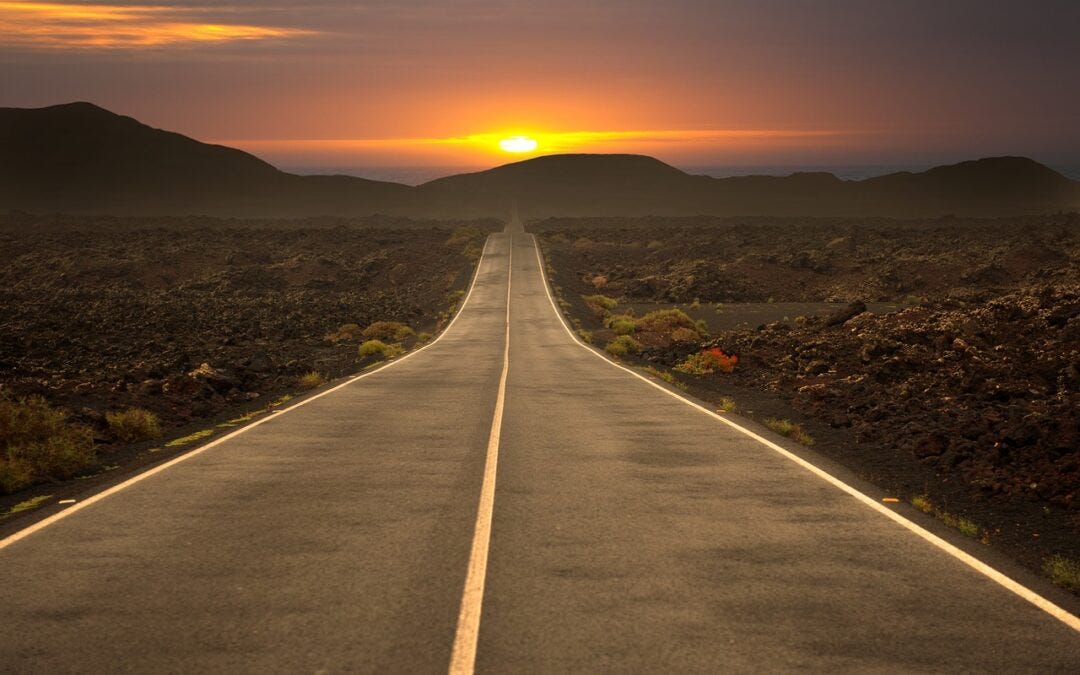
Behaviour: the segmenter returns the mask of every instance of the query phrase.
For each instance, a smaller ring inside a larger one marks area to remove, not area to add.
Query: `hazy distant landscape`
[[[570,215],[888,216],[895,217],[1024,215],[1080,209],[1080,183],[1032,160],[1020,157],[983,158],[917,173],[896,173],[858,181],[845,181],[826,173],[718,178],[690,175],[651,157],[635,155],[552,155],[472,173],[445,177],[415,186],[344,176],[300,176],[284,173],[260,159],[235,149],[204,144],[181,135],[152,128],[87,102],[36,109],[0,108],[0,210],[126,215],[207,215],[235,217],[355,216],[385,214],[427,218],[503,217],[515,205],[524,218]]]

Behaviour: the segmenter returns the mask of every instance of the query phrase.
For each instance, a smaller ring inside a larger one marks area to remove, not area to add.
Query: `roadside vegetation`
[[[320,371],[309,371],[296,380],[298,388],[305,390],[312,390],[326,383],[326,378]]]
[[[0,391],[0,481],[0,493],[10,493],[33,484],[75,477],[96,465],[97,459],[91,430],[85,426],[68,423],[66,414],[52,407],[40,396],[16,398],[5,391]]]
[[[1056,554],[1046,559],[1044,563],[1044,571],[1056,585],[1075,593],[1080,593],[1080,561]]]
[[[614,357],[619,358],[638,353],[641,348],[641,344],[628,335],[620,335],[608,342],[605,347],[605,351],[610,355]]]
[[[154,413],[141,408],[130,408],[117,412],[110,412],[106,414],[106,421],[114,436],[122,443],[130,443],[161,436],[161,430],[158,416]]]
[[[765,425],[773,431],[798,443],[805,446],[813,446],[816,440],[809,434],[798,424],[786,419],[770,418],[765,418]]]
[[[935,517],[947,526],[958,531],[968,537],[973,538],[979,537],[980,529],[976,523],[969,519],[949,512],[934,505],[927,494],[912,496],[911,503],[917,509]]]

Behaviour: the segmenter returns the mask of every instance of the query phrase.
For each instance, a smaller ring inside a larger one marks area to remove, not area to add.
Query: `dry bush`
[[[118,412],[110,412],[106,414],[106,420],[111,431],[118,440],[125,443],[129,443],[161,436],[161,431],[158,416],[154,413],[141,408],[129,408]]]
[[[91,431],[84,427],[68,424],[64,413],[54,409],[39,395],[16,400],[3,392],[0,396],[0,492],[9,493],[35,483],[56,479],[69,479],[94,465],[96,460]]]
[[[332,342],[339,342],[352,339],[357,339],[362,333],[360,326],[354,323],[347,323],[339,326],[337,330],[324,336],[325,339]]]
[[[698,333],[702,332],[698,324],[681,310],[676,308],[652,311],[636,321],[641,331],[663,334],[669,334],[677,329],[682,328]]]
[[[311,371],[298,378],[297,385],[300,389],[307,390],[314,389],[322,385],[327,381],[324,375],[318,371]]]
[[[390,321],[376,321],[371,324],[362,331],[361,336],[364,340],[401,340],[413,334],[413,330],[408,326],[400,322]]]

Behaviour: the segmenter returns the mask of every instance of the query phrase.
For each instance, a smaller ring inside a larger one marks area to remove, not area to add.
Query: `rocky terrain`
[[[669,229],[638,223],[547,221],[536,224],[557,286],[571,315],[600,347],[623,331],[638,342],[640,352],[621,357],[644,365],[709,402],[725,401],[753,419],[782,417],[801,424],[816,450],[848,466],[867,479],[931,509],[948,522],[964,517],[972,524],[970,535],[1011,550],[1035,568],[1051,554],[1080,558],[1080,217],[1074,214],[1024,220],[833,223],[816,220],[690,223],[665,221]],[[723,303],[717,311],[738,315],[742,302],[844,302],[824,312],[705,335],[705,325],[683,322],[682,334],[655,332],[637,310],[636,328],[628,330],[612,319],[626,308],[694,302],[693,307]],[[738,358],[732,372],[688,373],[686,365],[718,351]],[[868,301],[896,301],[898,310],[874,313],[865,307]],[[596,294],[619,304],[598,310]]]
[[[360,369],[367,363],[357,354],[365,327],[382,320],[409,326],[394,338],[406,349],[439,330],[468,284],[491,221],[439,224],[377,220],[273,222],[202,220],[39,217],[13,214],[0,221],[0,387],[10,400],[36,394],[68,414],[68,422],[91,428],[102,464],[123,460],[112,452],[125,445],[105,420],[108,413],[135,407],[153,412],[167,441],[173,431],[239,411],[264,407],[280,396]]]

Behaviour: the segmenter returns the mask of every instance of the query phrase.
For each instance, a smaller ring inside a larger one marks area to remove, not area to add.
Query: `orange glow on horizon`
[[[42,3],[36,2],[0,2],[0,44],[33,49],[115,49],[176,46],[285,38],[315,34],[310,31],[288,28],[198,21],[192,15],[198,10],[154,5],[130,5]]]
[[[721,152],[751,148],[819,147],[843,142],[858,134],[853,132],[822,130],[729,129],[725,130],[672,130],[533,132],[488,132],[441,138],[215,140],[218,144],[240,148],[278,164],[301,165],[320,164],[355,165],[368,164],[434,164],[489,165],[500,160],[507,153],[523,155],[574,153],[614,153],[651,154],[661,157],[691,149],[713,149]]]

